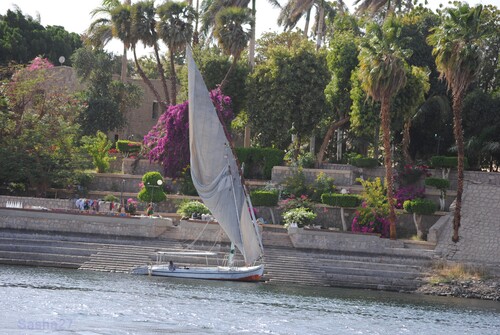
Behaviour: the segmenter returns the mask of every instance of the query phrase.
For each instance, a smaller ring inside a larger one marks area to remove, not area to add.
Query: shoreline
[[[450,282],[428,283],[424,284],[412,293],[417,294],[448,297],[452,297],[472,299],[495,301],[500,301],[500,278],[496,277],[492,278],[473,280],[451,280]]]

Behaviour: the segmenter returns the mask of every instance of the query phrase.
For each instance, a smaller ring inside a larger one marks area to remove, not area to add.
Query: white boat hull
[[[264,269],[263,265],[244,267],[228,267],[224,266],[208,267],[184,267],[173,269],[175,270],[169,269],[169,264],[162,264],[158,265],[151,265],[146,268],[142,267],[135,270],[134,273],[139,274],[148,274],[154,276],[158,276],[178,278],[187,278],[198,279],[217,280],[244,281],[259,281],[263,274]]]

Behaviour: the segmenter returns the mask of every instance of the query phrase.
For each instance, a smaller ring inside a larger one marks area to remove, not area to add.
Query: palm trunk
[[[392,159],[391,155],[390,134],[390,119],[389,115],[390,109],[390,98],[383,98],[381,102],[381,117],[383,134],[384,156],[384,160],[386,171],[386,178],[387,196],[389,204],[389,208],[390,236],[391,239],[396,239],[396,218],[394,202],[393,191],[393,180]]]
[[[138,61],[136,54],[136,49],[137,48],[133,47],[133,51],[134,61],[137,68],[137,70],[140,76],[144,82],[152,92],[157,100],[163,107],[164,110],[167,107],[165,103],[161,98],[158,92],[153,85],[142,69]]]
[[[166,80],[165,75],[164,69],[159,55],[159,51],[158,44],[154,42],[154,50],[155,56],[157,63],[157,68],[159,73],[163,88],[165,97],[166,104],[170,106],[170,100],[169,91]]]
[[[318,21],[317,34],[316,47],[316,51],[318,51],[320,49],[323,36],[323,32],[324,16],[324,0],[322,0],[321,4],[320,4]]]
[[[413,161],[410,154],[409,150],[410,140],[410,136],[411,120],[406,120],[404,124],[402,146],[403,155],[406,163],[409,164],[413,164]]]
[[[222,81],[220,85],[220,89],[223,93],[223,90],[226,85],[228,81],[228,78],[230,74],[233,70],[236,65],[237,61],[236,57],[233,57],[233,62],[232,62],[230,67],[228,71]]]
[[[307,34],[309,27],[310,19],[311,9],[312,7],[307,11],[305,24],[304,31],[304,37],[307,38]]]
[[[249,64],[252,72],[255,65],[254,57],[255,55],[256,32],[256,21],[255,23],[256,17],[256,0],[252,0],[252,17],[253,21],[251,25],[251,37],[249,45]]]
[[[457,168],[457,187],[456,204],[453,222],[453,232],[452,241],[456,243],[459,241],[459,237],[458,233],[461,220],[461,214],[462,198],[464,183],[464,145],[462,125],[462,119],[461,115],[462,111],[462,102],[463,94],[453,94],[454,98],[453,103],[454,125],[454,135],[456,140],[458,161]]]
[[[121,73],[120,78],[121,82],[125,83],[126,82],[127,74],[127,61],[128,63],[127,56],[127,48],[124,46],[121,65]]]
[[[176,96],[177,92],[176,87],[176,82],[177,80],[175,70],[175,61],[174,54],[171,47],[170,50],[170,62],[171,82],[171,96],[170,101],[172,105],[176,105]]]

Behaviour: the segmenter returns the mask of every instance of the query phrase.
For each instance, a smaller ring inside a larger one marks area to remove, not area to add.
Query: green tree
[[[64,89],[54,87],[51,75],[51,64],[46,60],[37,57],[29,66],[15,69],[12,78],[1,83],[0,90],[0,97],[3,102],[0,109],[0,163],[0,184],[17,183],[24,185],[26,189],[34,189],[37,196],[44,196],[49,187],[67,187],[71,182],[73,171],[84,166],[80,158],[76,144],[78,132],[78,126],[75,121],[75,117],[84,107],[82,102]]]
[[[140,90],[136,85],[129,83],[119,83],[112,80],[112,68],[113,60],[110,55],[101,50],[92,51],[83,48],[76,51],[72,58],[77,74],[80,79],[88,84],[88,88],[82,92],[82,98],[87,102],[87,106],[86,110],[79,114],[78,120],[84,135],[94,135],[98,130],[106,132],[122,128],[126,123],[124,116],[125,111],[131,108],[136,107],[140,104],[142,94]]]
[[[462,198],[464,177],[464,143],[462,125],[462,114],[463,100],[468,88],[475,78],[480,68],[482,56],[484,28],[481,24],[482,5],[471,8],[466,4],[456,2],[456,8],[447,8],[447,15],[443,20],[440,26],[436,27],[428,39],[429,44],[434,47],[433,52],[438,70],[446,81],[453,98],[453,110],[454,132],[457,148],[458,160],[456,209],[454,215],[453,226],[454,230],[452,238],[452,242],[459,242],[458,232],[460,227]]]
[[[251,12],[247,9],[235,7],[229,7],[218,12],[216,19],[216,24],[214,34],[225,53],[231,56],[233,60],[230,68],[219,86],[223,92],[227,83],[227,79],[229,75],[233,70],[237,63],[243,51],[246,47],[251,37],[251,30],[244,27],[247,26],[251,27],[252,21]]]
[[[111,158],[109,155],[109,150],[113,144],[103,132],[97,131],[96,136],[84,136],[81,140],[84,148],[92,158],[93,165],[96,169],[97,173],[103,173],[108,171],[110,166],[110,161],[116,157]]]
[[[319,121],[324,115],[326,107],[324,91],[329,79],[325,54],[315,52],[314,45],[304,40],[296,47],[290,48],[280,45],[270,49],[266,61],[256,66],[255,70],[249,77],[247,100],[252,102],[247,106],[252,127],[259,130],[254,139],[262,146],[274,146],[285,150],[290,142],[290,131],[292,127],[296,130],[297,140],[296,145],[300,145],[301,139],[311,135],[312,130],[316,127]]]
[[[397,43],[400,36],[401,28],[395,17],[389,16],[385,21],[382,27],[374,23],[368,25],[367,30],[366,39],[362,45],[361,51],[359,56],[360,64],[360,78],[362,81],[362,86],[366,93],[375,100],[381,102],[381,119],[383,134],[384,156],[384,160],[386,171],[387,194],[390,212],[389,218],[390,224],[390,235],[391,239],[396,239],[396,217],[394,208],[393,185],[393,174],[392,167],[390,118],[391,100],[406,83],[406,66],[405,59],[408,55],[407,51],[399,48]]]
[[[193,33],[193,28],[191,23],[195,16],[192,7],[188,6],[186,2],[166,2],[157,9],[160,19],[157,25],[158,34],[165,43],[169,49],[170,67],[171,91],[170,101],[172,105],[176,105],[177,86],[177,77],[175,67],[175,54],[184,50],[185,46],[191,41]]]
[[[131,6],[132,24],[132,29],[137,39],[139,39],[146,46],[153,46],[156,62],[156,68],[163,87],[165,99],[166,99],[167,105],[170,104],[170,95],[161,58],[160,58],[158,41],[160,40],[156,28],[157,24],[156,15],[156,9],[154,5],[154,1],[140,1]],[[153,78],[149,75],[146,75],[147,78]]]

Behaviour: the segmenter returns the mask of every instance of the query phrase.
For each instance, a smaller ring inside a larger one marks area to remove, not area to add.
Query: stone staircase
[[[403,248],[394,248],[384,253],[338,252],[314,250],[300,250],[289,246],[290,240],[284,231],[268,232],[264,235],[265,256],[264,261],[265,266],[264,281],[273,284],[278,284],[380,289],[398,291],[413,291],[421,284],[421,278],[432,263],[434,252],[431,245],[415,245],[411,242]],[[0,236],[0,264],[20,264],[32,266],[52,266],[97,271],[130,273],[133,268],[156,262],[156,251],[186,251],[187,243],[173,240],[143,240],[102,238],[79,236],[58,236],[22,233],[8,233],[1,231]],[[208,257],[200,255],[191,255],[169,256],[177,265],[222,265],[222,261],[228,250],[228,245],[219,245],[213,251],[214,245],[206,243],[193,246],[192,250],[209,250],[216,253],[217,257]],[[236,257],[236,263],[241,262],[241,257]]]

